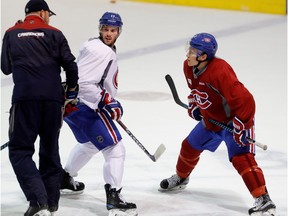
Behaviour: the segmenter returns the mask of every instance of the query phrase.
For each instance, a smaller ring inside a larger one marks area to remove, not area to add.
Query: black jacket
[[[12,73],[13,79],[15,85],[13,90],[12,103],[22,100],[54,100],[63,102],[63,92],[61,84],[61,66],[66,73],[66,82],[69,88],[75,87],[78,81],[78,70],[75,58],[72,53],[65,37],[61,31],[53,27],[46,24],[41,17],[35,15],[31,15],[26,17],[23,23],[17,24],[13,27],[9,28],[6,32],[3,39],[1,59],[1,69],[3,73],[7,75]]]

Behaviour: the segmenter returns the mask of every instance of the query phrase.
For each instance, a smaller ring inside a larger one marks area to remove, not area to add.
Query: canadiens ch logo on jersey
[[[196,101],[198,107],[204,110],[208,108],[212,103],[208,100],[208,94],[205,92],[201,92],[196,89],[193,89],[191,92],[193,95]]]

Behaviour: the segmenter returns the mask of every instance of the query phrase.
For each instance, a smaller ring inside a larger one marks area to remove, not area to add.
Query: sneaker
[[[275,205],[270,198],[268,194],[265,194],[255,199],[254,207],[249,209],[248,213],[252,216],[256,216],[264,214],[265,215],[276,216],[276,207]]]
[[[40,206],[29,206],[29,207],[25,213],[24,212],[24,216],[51,216],[51,214],[48,210],[48,206],[46,205],[42,205]]]
[[[106,206],[107,210],[118,209],[120,209],[124,211],[127,210],[131,209],[135,209],[137,208],[136,204],[127,202],[122,199],[121,192],[122,188],[118,190],[115,189],[117,188],[111,188],[111,185],[109,184],[105,184],[106,197],[107,199]]]
[[[161,181],[159,191],[168,191],[172,190],[185,189],[187,184],[189,183],[189,177],[185,178],[183,178],[179,177],[176,173],[169,178],[165,179]]]
[[[79,194],[83,193],[85,187],[84,183],[76,181],[74,181],[73,177],[70,176],[68,172],[64,171],[60,188],[60,191],[62,195]]]

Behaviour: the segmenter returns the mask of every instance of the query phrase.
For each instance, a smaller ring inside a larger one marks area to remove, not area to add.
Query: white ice
[[[190,215],[201,216],[245,216],[254,201],[245,186],[242,180],[227,158],[227,153],[223,144],[215,153],[206,152],[202,154],[200,162],[191,175],[189,184],[183,192],[163,193],[158,191],[160,181],[175,173],[175,167],[181,143],[196,123],[188,117],[185,110],[174,103],[164,77],[168,73],[174,78],[181,99],[186,102],[186,97],[189,92],[185,82],[182,70],[182,64],[185,57],[185,43],[190,37],[199,32],[210,32],[216,36],[219,45],[218,56],[227,60],[234,68],[239,78],[253,94],[257,103],[256,120],[257,141],[267,144],[269,149],[265,151],[258,148],[256,158],[265,175],[268,189],[271,197],[277,207],[279,215],[283,216],[287,215],[287,16],[278,15],[198,8],[122,1],[112,4],[107,0],[64,0],[60,1],[48,1],[50,8],[58,15],[51,18],[50,24],[61,29],[67,38],[73,53],[77,58],[80,45],[90,37],[98,35],[98,20],[105,11],[120,12],[124,23],[122,34],[117,42],[119,57],[119,98],[124,108],[123,121],[130,130],[147,149],[152,154],[161,143],[165,144],[167,150],[157,162],[152,162],[128,135],[120,128],[127,151],[122,193],[126,200],[137,203],[139,216],[186,216]],[[67,216],[106,216],[104,184],[102,173],[103,156],[98,153],[81,171],[76,179],[86,183],[86,189],[83,195],[61,197],[58,215]],[[1,216],[14,216],[23,215],[28,205],[17,181],[8,158],[8,152],[6,148],[1,153]],[[24,6],[27,0],[2,0],[1,19],[1,37],[3,37],[5,30],[24,16]],[[8,121],[12,87],[12,79],[1,74],[1,145],[7,141]],[[75,145],[75,139],[65,123],[60,138],[60,147],[63,165],[65,165],[70,149]],[[37,153],[34,158],[37,162]]]

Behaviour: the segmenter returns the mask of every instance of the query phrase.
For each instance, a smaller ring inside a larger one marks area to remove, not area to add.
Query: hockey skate
[[[138,215],[137,211],[137,207],[136,204],[124,201],[120,193],[122,188],[118,190],[114,189],[116,188],[111,188],[111,185],[109,184],[105,184],[106,197],[107,199],[106,203],[106,207],[109,213],[109,215],[107,216],[136,216]]]
[[[66,172],[63,174],[60,190],[61,195],[71,195],[80,194],[84,192],[85,187],[84,183],[76,181],[74,181],[73,177],[70,176],[68,172],[64,171]]]
[[[24,216],[51,216],[51,214],[48,210],[48,206],[47,205],[44,205],[40,206],[34,206],[36,207],[29,206],[29,207],[25,213]]]
[[[249,211],[248,210],[250,216],[276,216],[276,207],[275,205],[270,198],[268,194],[265,194],[255,199],[255,202],[254,207],[250,208]]]
[[[185,178],[183,178],[179,177],[176,173],[169,178],[165,179],[161,181],[159,191],[171,191],[176,190],[185,189],[187,185],[189,182],[189,177]]]

